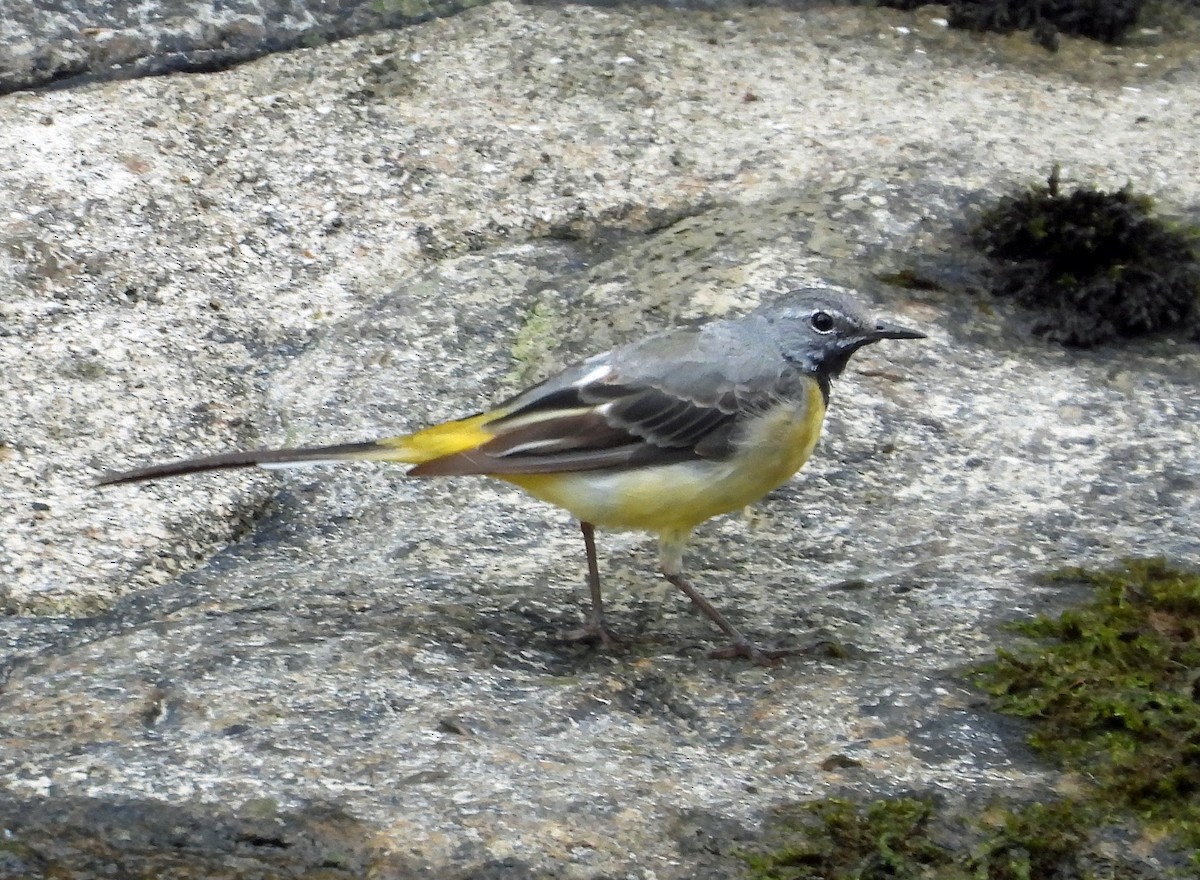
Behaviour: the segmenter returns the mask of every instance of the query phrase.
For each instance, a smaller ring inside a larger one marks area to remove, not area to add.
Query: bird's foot
[[[783,649],[763,649],[744,639],[732,643],[722,648],[714,649],[709,653],[709,657],[715,659],[728,659],[745,658],[757,665],[771,667],[780,665],[781,659],[794,652]]]
[[[601,622],[591,621],[581,627],[570,630],[562,634],[562,638],[568,641],[575,641],[590,642],[598,645],[605,650],[611,650],[617,647],[621,640]]]

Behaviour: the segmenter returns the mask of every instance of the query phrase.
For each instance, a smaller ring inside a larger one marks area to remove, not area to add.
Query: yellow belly
[[[623,471],[586,471],[560,474],[498,475],[540,499],[567,509],[578,519],[606,528],[643,530],[653,532],[687,531],[713,516],[737,510],[756,501],[794,475],[810,456],[818,440],[825,410],[822,394],[814,381],[804,404],[781,406],[749,424],[735,454],[725,462],[695,461]]]

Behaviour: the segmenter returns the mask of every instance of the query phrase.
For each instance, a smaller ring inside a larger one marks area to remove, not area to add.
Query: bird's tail
[[[251,467],[278,468],[328,464],[351,461],[389,461],[415,465],[468,450],[487,442],[494,436],[486,427],[487,423],[499,417],[500,413],[493,412],[436,425],[411,434],[374,441],[326,446],[225,453],[149,466],[106,475],[96,483],[101,486],[145,481],[194,473]]]

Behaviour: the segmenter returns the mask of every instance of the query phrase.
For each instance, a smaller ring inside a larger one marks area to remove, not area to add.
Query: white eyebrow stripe
[[[594,368],[579,379],[572,383],[572,387],[581,388],[594,384],[603,379],[612,373],[612,369],[611,365],[604,363]]]

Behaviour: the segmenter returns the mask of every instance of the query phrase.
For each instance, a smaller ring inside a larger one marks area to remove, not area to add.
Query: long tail
[[[227,453],[154,465],[106,475],[96,483],[101,486],[144,481],[193,473],[258,466],[266,468],[325,464],[346,461],[394,458],[396,451],[374,442],[365,442],[324,447],[266,450]]]
[[[497,417],[495,412],[432,426],[413,434],[373,441],[328,446],[226,453],[144,467],[106,475],[96,483],[101,486],[144,481],[201,472],[246,468],[254,466],[269,468],[328,464],[351,461],[389,461],[415,465],[471,449],[491,439],[493,435],[485,427],[487,422]]]

